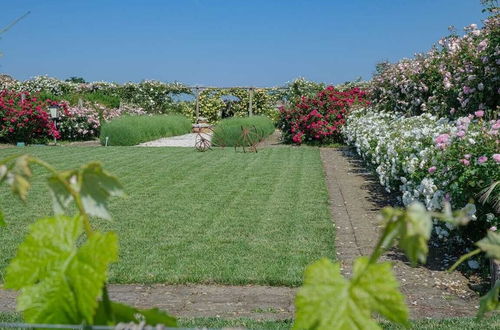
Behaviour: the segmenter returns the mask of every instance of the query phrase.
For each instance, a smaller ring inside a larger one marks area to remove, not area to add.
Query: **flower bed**
[[[304,96],[290,107],[281,107],[278,127],[283,131],[283,138],[285,142],[298,144],[307,143],[316,143],[325,144],[334,142],[338,142],[342,139],[340,129],[344,125],[349,108],[354,104],[359,103],[367,103],[363,98],[365,93],[358,88],[354,88],[344,92],[337,91],[333,86],[329,86],[312,97]]]
[[[500,120],[492,121],[483,120],[484,113],[480,110],[475,114],[452,121],[438,118],[429,114],[411,117],[405,117],[398,113],[376,112],[369,108],[352,111],[343,130],[343,134],[347,140],[368,163],[374,166],[382,185],[389,191],[399,191],[403,203],[407,205],[416,200],[423,201],[429,210],[440,210],[444,201],[449,201],[454,209],[466,207],[475,220],[461,231],[461,236],[454,236],[458,241],[473,240],[483,236],[486,229],[500,225],[500,219],[491,204],[484,204],[477,203],[479,193],[487,186],[500,179],[500,161],[498,133],[500,126]],[[451,238],[450,231],[454,228],[436,226],[436,234],[442,239],[447,240]],[[498,194],[500,189],[497,185],[493,193]]]
[[[440,40],[430,51],[424,54],[418,54],[414,59],[404,59],[394,64],[382,63],[377,66],[377,72],[371,84],[371,94],[373,102],[379,108],[386,111],[396,111],[405,113],[410,116],[428,112],[443,117],[451,117],[456,118],[470,114],[476,111],[489,109],[485,114],[488,119],[495,119],[494,113],[498,111],[500,96],[500,16],[495,15],[485,20],[485,28],[479,29],[477,25],[473,24],[465,28],[466,35],[460,36],[454,32],[449,36]]]
[[[55,137],[60,139],[60,134],[49,117],[49,114],[45,111],[48,105],[55,103],[49,100],[44,101],[31,96],[27,93],[19,93],[11,91],[0,91],[0,140],[9,143],[23,142],[27,143],[40,142]]]

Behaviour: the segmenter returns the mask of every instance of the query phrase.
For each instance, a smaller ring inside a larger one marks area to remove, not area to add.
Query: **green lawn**
[[[95,226],[101,229],[116,231],[120,236],[121,260],[111,268],[110,281],[117,283],[185,283],[262,284],[296,286],[302,282],[302,274],[306,265],[324,255],[334,259],[334,232],[328,208],[328,198],[318,148],[269,148],[255,153],[243,153],[228,149],[199,153],[190,148],[156,148],[122,147],[93,148],[77,147],[33,147],[21,149],[16,148],[0,150],[0,159],[15,152],[26,152],[40,157],[61,169],[72,168],[93,160],[102,161],[106,169],[120,178],[129,197],[112,200],[110,208],[114,218],[112,222],[94,219]],[[36,218],[51,214],[50,201],[41,170],[36,170],[33,190],[25,206],[11,196],[4,185],[0,190],[0,206],[5,211],[8,225],[0,231],[0,268],[2,272],[26,232],[26,226]]]

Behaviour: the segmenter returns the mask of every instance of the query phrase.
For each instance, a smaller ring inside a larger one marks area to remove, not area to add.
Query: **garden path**
[[[341,263],[343,273],[348,277],[351,273],[353,260],[357,257],[370,254],[376,242],[379,232],[377,214],[383,206],[394,204],[395,198],[388,196],[372,174],[367,171],[362,162],[350,148],[321,148],[321,156],[325,171],[330,198],[332,215],[336,228],[336,251],[338,259]],[[432,247],[428,265],[412,268],[402,253],[395,248],[382,258],[393,263],[395,273],[401,285],[401,289],[407,300],[412,318],[434,318],[457,317],[474,315],[479,304],[477,295],[468,287],[469,281],[458,272],[449,273],[443,270],[436,262],[442,258],[433,255]]]
[[[139,144],[139,146],[152,147],[190,147],[194,148],[196,143],[197,133],[190,133],[182,135],[164,138]],[[213,134],[207,133],[202,133],[205,138],[210,140],[212,135]]]

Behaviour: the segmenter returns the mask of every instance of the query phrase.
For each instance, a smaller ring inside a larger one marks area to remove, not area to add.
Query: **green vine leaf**
[[[478,318],[482,318],[484,315],[486,313],[500,308],[499,295],[500,297],[500,281],[496,281],[495,286],[484,296],[480,298],[480,305],[479,310],[477,316]]]
[[[0,210],[0,226],[4,226],[6,225],[5,220],[4,214],[2,210]]]
[[[68,184],[71,177],[76,175],[75,170],[70,172],[64,172],[59,175],[61,176],[53,176],[48,179],[48,186],[52,197],[53,205],[53,210],[56,215],[63,215],[70,204],[73,200],[71,193],[67,189],[65,185],[65,180]]]
[[[48,183],[52,197],[54,214],[64,214],[66,210],[73,200],[73,197],[66,187],[69,186],[80,194],[83,207],[87,214],[105,219],[111,219],[108,209],[108,201],[110,197],[124,195],[123,189],[117,178],[104,171],[100,163],[93,162],[83,166],[78,170],[62,172],[49,178]]]
[[[124,196],[123,188],[117,179],[103,170],[100,163],[89,163],[81,168],[79,175],[80,193],[83,205],[86,211],[89,215],[99,217],[105,219],[111,219],[111,216],[108,211],[107,202],[108,198],[112,196]]]
[[[382,239],[384,249],[390,248],[395,238],[399,236],[399,247],[403,250],[414,267],[418,262],[425,263],[428,255],[428,242],[430,238],[432,229],[432,218],[430,214],[421,203],[413,203],[404,210],[400,210],[389,207],[384,208],[381,213],[384,221],[384,231]]]
[[[91,325],[107,274],[107,269],[110,263],[117,260],[118,252],[117,236],[112,233],[103,234],[96,232],[79,248],[77,242],[82,233],[82,220],[78,217],[73,218],[62,216],[57,216],[50,218],[42,219],[31,225],[28,236],[20,246],[16,256],[8,267],[4,287],[21,291],[17,301],[17,310],[22,312],[26,321],[32,323],[80,324],[84,322]]]
[[[137,324],[143,321],[148,325],[152,326],[156,326],[161,324],[167,327],[176,327],[177,323],[176,318],[163,311],[156,308],[144,310],[139,309],[120,303],[114,302],[110,302],[112,313],[112,315],[107,315],[104,306],[101,300],[96,313],[93,324],[98,325],[113,325],[119,323],[128,323],[132,322]]]
[[[476,244],[482,251],[486,252],[487,257],[495,259],[500,260],[500,233],[497,233],[492,231],[488,231],[486,237],[476,243]]]
[[[11,187],[13,193],[18,195],[21,200],[25,201],[29,190],[31,186],[29,179],[31,178],[32,173],[29,165],[30,161],[30,157],[28,155],[24,155],[16,158],[12,167],[6,174],[7,182]]]
[[[386,263],[376,264],[370,264],[365,256],[356,260],[354,266],[354,276],[350,282],[340,274],[340,267],[338,263],[333,263],[325,258],[307,267],[305,272],[304,285],[299,290],[296,297],[296,317],[293,329],[381,329],[372,317],[372,313],[376,312],[390,320],[404,325],[408,325],[408,311],[404,302],[404,298],[398,289],[398,284],[392,273],[390,264]]]

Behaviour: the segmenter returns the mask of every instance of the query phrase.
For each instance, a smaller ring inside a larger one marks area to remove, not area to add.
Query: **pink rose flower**
[[[480,164],[481,164],[487,161],[488,159],[488,157],[484,156],[482,156],[478,158],[477,162]]]
[[[461,138],[465,136],[466,132],[465,134],[465,131],[458,131],[456,134],[456,136]]]
[[[465,155],[464,156],[465,159],[470,159],[472,155],[471,154],[467,154]]]
[[[484,116],[484,112],[483,110],[479,110],[475,112],[474,111],[475,116],[479,118],[483,117]]]
[[[497,227],[495,226],[493,226],[488,229],[491,231],[497,231]]]
[[[433,166],[429,168],[428,171],[430,174],[434,173],[437,169],[435,166]]]
[[[460,162],[461,163],[466,166],[468,166],[470,163],[470,161],[466,159],[461,159]]]
[[[500,163],[500,154],[493,154],[492,158],[494,159],[496,163]]]

